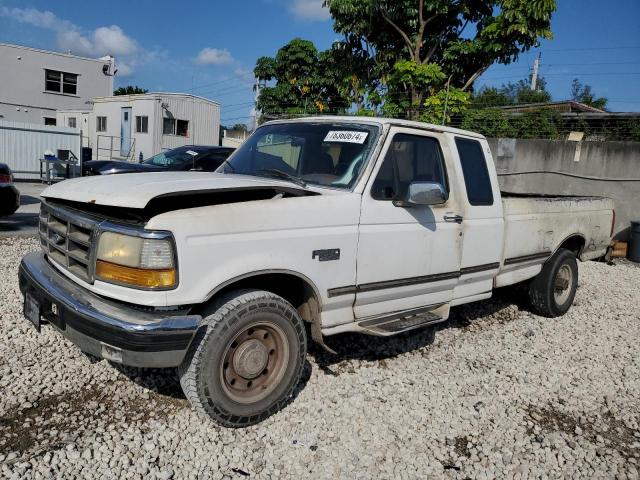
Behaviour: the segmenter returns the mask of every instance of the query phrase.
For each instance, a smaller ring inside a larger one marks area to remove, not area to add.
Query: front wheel
[[[529,283],[529,299],[534,310],[541,315],[548,317],[557,317],[563,315],[568,311],[572,304],[576,293],[578,280],[578,268],[575,253],[566,249],[559,249],[545,264],[539,274]]]
[[[178,370],[183,391],[196,410],[204,413],[221,425],[229,427],[245,427],[259,422],[278,411],[289,401],[300,378],[306,355],[307,341],[303,322],[294,307],[284,299],[268,291],[248,290],[233,293],[224,300],[222,305],[204,319],[205,327],[194,341],[189,353]]]

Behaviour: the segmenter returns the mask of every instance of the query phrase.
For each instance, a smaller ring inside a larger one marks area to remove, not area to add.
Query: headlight
[[[136,237],[107,231],[100,234],[95,272],[96,278],[113,283],[128,285],[149,289],[164,289],[174,287],[176,283],[176,272],[174,260],[173,242],[168,238],[160,239]]]

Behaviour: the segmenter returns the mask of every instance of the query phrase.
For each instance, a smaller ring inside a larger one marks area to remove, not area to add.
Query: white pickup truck
[[[308,334],[325,348],[324,337],[344,332],[391,336],[446,320],[451,307],[490,298],[494,288],[527,281],[533,310],[550,317],[564,314],[572,304],[578,281],[577,259],[588,260],[603,256],[610,242],[614,214],[612,201],[605,198],[502,196],[487,140],[475,133],[409,121],[353,117],[324,117],[271,122],[263,125],[214,173],[182,172],[90,177],[61,182],[44,191],[40,217],[41,251],[24,257],[19,272],[25,315],[37,328],[48,323],[87,353],[119,363],[143,367],[178,367],[184,393],[196,408],[223,425],[237,427],[257,423],[281,408],[291,397],[305,361]]]

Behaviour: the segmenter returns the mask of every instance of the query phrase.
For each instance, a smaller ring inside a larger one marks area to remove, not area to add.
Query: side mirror
[[[412,182],[409,186],[406,198],[402,200],[394,200],[394,205],[400,207],[408,207],[424,205],[424,206],[433,205],[439,205],[443,204],[447,201],[448,195],[441,184],[434,182],[421,181],[417,182]]]

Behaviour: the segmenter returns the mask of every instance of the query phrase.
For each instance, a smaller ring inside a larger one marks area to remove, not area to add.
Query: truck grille
[[[93,279],[93,234],[98,225],[98,221],[63,208],[55,207],[43,202],[41,206],[39,221],[39,230],[41,246],[49,259],[85,282],[92,283]]]

